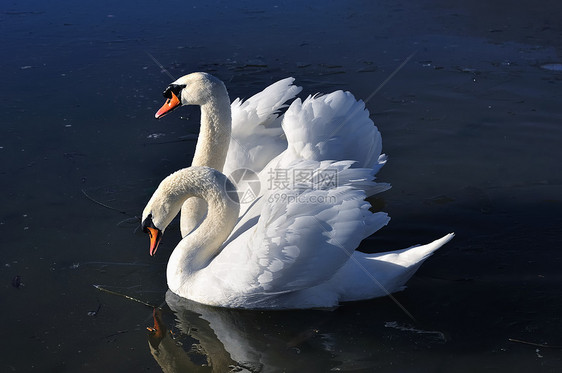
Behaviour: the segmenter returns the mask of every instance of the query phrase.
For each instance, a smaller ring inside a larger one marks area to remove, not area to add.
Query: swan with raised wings
[[[208,74],[196,73],[178,79],[164,92],[169,101],[157,112],[160,116],[183,104],[201,105],[202,127],[192,167],[177,171],[163,180],[143,211],[142,224],[151,237],[150,254],[154,255],[164,231],[186,202],[195,197],[204,201],[206,215],[191,233],[186,235],[172,252],[167,267],[167,279],[170,290],[182,297],[210,305],[241,308],[297,308],[332,307],[340,302],[372,298],[399,291],[427,257],[453,237],[449,234],[429,244],[391,252],[367,254],[355,250],[361,241],[388,223],[389,218],[385,212],[371,212],[365,198],[388,189],[388,184],[374,182],[374,175],[385,163],[380,134],[370,119],[364,104],[348,92],[339,91],[292,102],[283,116],[277,117],[276,111],[300,90],[291,85],[292,79],[280,81],[259,94],[265,96],[254,101],[255,107],[247,111],[250,124],[235,131],[242,121],[231,127],[228,96],[222,82]],[[226,160],[223,171],[236,167],[255,167],[262,185],[258,198],[241,210],[234,184],[219,170]],[[259,151],[261,145],[255,142],[261,137],[265,144],[277,144],[277,149],[265,148],[266,156]],[[244,103],[238,99],[232,106],[244,107]],[[262,115],[263,120],[255,119],[255,115]],[[265,92],[276,92],[273,98]],[[236,143],[234,147],[219,146]]]

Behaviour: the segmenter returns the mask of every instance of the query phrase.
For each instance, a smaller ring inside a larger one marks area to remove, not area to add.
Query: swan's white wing
[[[311,186],[296,173],[290,172],[287,180],[293,188],[284,190],[268,189],[259,202],[257,210],[261,211],[261,216],[246,217],[235,229],[234,235],[240,234],[226,246],[210,265],[209,273],[213,273],[213,281],[220,281],[222,289],[229,289],[228,296],[244,302],[243,307],[264,306],[260,302],[275,302],[275,295],[301,290],[318,285],[330,279],[349,259],[362,240],[387,224],[389,218],[385,212],[373,213],[369,211],[370,204],[364,200],[366,196],[365,189],[377,189],[373,180],[373,170],[362,168],[350,168],[352,161],[332,162],[317,162],[304,160],[291,165],[291,170],[310,170],[317,175],[336,172],[337,186],[321,183]],[[247,212],[252,216],[252,208]]]
[[[364,167],[373,168],[377,171],[384,164],[385,156],[381,156],[382,146],[381,136],[377,128],[369,117],[369,113],[362,101],[357,101],[350,92],[337,91],[326,95],[309,96],[303,103],[300,99],[293,101],[284,116],[282,125],[288,141],[288,149],[283,154],[279,164],[284,165],[296,159],[325,160],[352,160],[356,161],[355,167]]]
[[[244,168],[252,170],[257,173],[261,171],[266,164],[286,149],[287,143],[284,137],[279,116],[279,110],[287,106],[286,102],[294,98],[303,88],[293,85],[294,78],[286,78],[275,83],[244,101],[238,98],[231,104],[232,120],[232,131],[229,149],[223,170],[227,176],[237,169]]]

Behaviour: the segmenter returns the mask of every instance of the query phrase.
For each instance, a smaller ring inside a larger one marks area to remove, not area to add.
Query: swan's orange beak
[[[170,92],[172,96],[171,98],[167,99],[167,100],[163,106],[159,109],[155,115],[155,118],[158,119],[167,114],[173,110],[181,105],[181,102],[176,95],[172,92]]]
[[[156,252],[162,236],[162,234],[160,230],[156,228],[150,227],[146,227],[146,229],[149,235],[150,239],[150,256],[154,256]]]

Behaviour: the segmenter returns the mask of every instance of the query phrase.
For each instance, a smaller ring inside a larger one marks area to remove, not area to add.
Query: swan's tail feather
[[[378,297],[404,290],[406,283],[429,256],[438,249],[448,242],[454,237],[454,233],[449,233],[443,237],[428,244],[415,246],[406,249],[390,252],[371,254],[367,254],[356,251],[345,266],[331,279],[330,283],[338,287],[341,301],[353,301]]]
[[[454,233],[449,233],[443,237],[428,244],[422,245],[415,245],[405,249],[368,255],[366,259],[374,261],[387,262],[406,268],[410,268],[415,267],[414,271],[431,255],[438,249],[448,242],[454,237]]]
[[[454,237],[454,233],[449,233],[443,237],[425,245],[417,245],[401,250],[386,254],[384,253],[376,259],[381,260],[389,255],[397,256],[397,263],[403,266],[407,267],[415,265],[419,266],[424,261],[438,249],[447,243]]]

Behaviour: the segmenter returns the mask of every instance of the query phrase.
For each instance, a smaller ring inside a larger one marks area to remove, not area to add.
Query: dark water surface
[[[0,269],[3,331],[0,366],[2,372],[125,372],[166,371],[172,358],[185,371],[210,371],[207,361],[218,371],[250,371],[481,372],[486,371],[555,372],[562,371],[562,271],[562,145],[562,4],[556,1],[521,3],[496,0],[484,5],[468,1],[282,1],[278,2],[104,1],[7,1],[0,5],[1,82],[0,199],[0,235],[2,242]],[[209,71],[225,81],[232,97],[247,97],[279,78],[294,76],[307,94],[345,88],[364,100],[381,132],[389,161],[378,176],[393,185],[380,202],[393,219],[388,226],[363,243],[364,250],[396,249],[430,241],[454,230],[458,236],[427,261],[396,299],[415,317],[414,321],[389,298],[343,305],[334,311],[266,312],[220,310],[167,298],[176,313],[164,312],[159,318],[176,337],[160,340],[145,329],[153,324],[151,307],[93,288],[94,284],[159,306],[166,301],[165,263],[179,236],[171,226],[155,259],[148,256],[148,239],[136,230],[138,217],[160,179],[191,162],[198,126],[198,111],[187,107],[158,122],[152,116],[162,102],[161,92],[171,80],[148,54],[158,59],[174,78],[193,71]],[[399,73],[391,75],[406,59]]]

